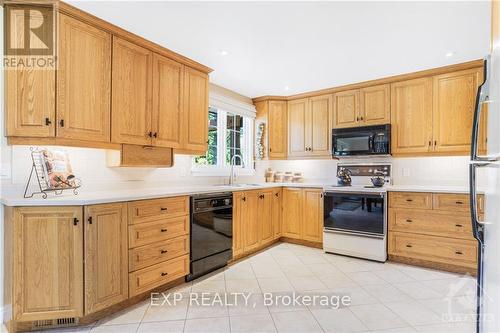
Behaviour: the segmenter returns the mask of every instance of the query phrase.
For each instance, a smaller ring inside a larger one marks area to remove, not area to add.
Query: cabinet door
[[[477,90],[482,74],[481,68],[462,71],[435,76],[433,84],[433,146],[435,152],[447,152],[468,154],[470,150],[472,123],[474,115]]]
[[[152,64],[152,52],[139,46],[119,38],[113,37],[112,93],[112,141],[118,143],[123,143],[143,145],[152,145],[151,108]]]
[[[413,80],[398,82],[391,85],[391,127],[392,154],[396,155],[400,154],[407,155],[427,153],[431,150],[432,130],[432,78],[423,78]]]
[[[305,145],[310,148],[310,156],[331,156],[330,142],[331,140],[331,131],[330,122],[332,111],[332,95],[325,95],[310,98],[310,102],[309,115],[305,131],[310,133],[306,136],[310,141],[310,143]]]
[[[360,89],[360,120],[365,126],[374,125],[390,124],[390,87],[389,83],[384,85],[379,85]]]
[[[334,94],[333,99],[333,128],[340,128],[353,127],[358,126],[359,120],[359,90],[348,90],[350,91],[345,91]]]
[[[85,315],[99,311],[124,300],[128,298],[128,254],[127,231],[127,203],[122,203],[85,206],[85,238],[84,245],[85,267]]]
[[[300,239],[301,237],[302,211],[303,206],[302,203],[302,189],[287,188],[283,188],[283,214],[282,235],[285,237]]]
[[[30,207],[16,208],[14,213],[13,258],[13,316],[15,320],[26,321],[75,317],[83,317],[83,240],[82,207],[66,206],[64,207]]]
[[[183,65],[160,55],[154,53],[153,60],[153,102],[152,123],[154,135],[153,136],[153,145],[158,146],[176,148],[180,148],[181,132],[182,100],[183,72]]]
[[[322,242],[323,226],[323,194],[321,189],[303,189],[303,210],[302,233],[302,239],[309,241],[316,242]]]
[[[267,190],[262,192],[259,196],[258,217],[259,222],[261,227],[260,236],[260,240],[261,244],[265,244],[270,243],[274,239],[273,224],[273,190]]]
[[[288,102],[288,108],[287,112],[288,116],[288,157],[302,157],[310,155],[306,145],[307,138],[306,127],[309,105],[308,98]]]
[[[184,150],[189,150],[198,153],[205,153],[207,149],[208,135],[208,86],[209,80],[207,74],[201,72],[185,66],[184,83],[184,95],[183,118],[182,129],[184,133],[183,138],[182,146]]]
[[[14,70],[5,70],[5,92],[6,136],[37,137],[55,137],[55,70],[45,69],[34,69],[29,66],[19,66]],[[37,30],[37,34],[42,34],[46,35],[52,33],[51,29],[44,29],[51,24],[42,24],[44,21],[49,23],[49,19],[53,14],[51,10],[41,10],[41,6],[37,6],[37,11],[30,11],[29,24],[34,27],[42,27]],[[23,10],[15,11],[10,11],[10,30],[12,34],[24,35],[24,26],[28,24],[24,20],[25,13]]]
[[[244,250],[244,233],[243,226],[245,221],[246,207],[246,197],[244,201],[243,198],[245,197],[244,192],[233,192],[233,236],[232,241],[233,245],[232,252],[234,258],[242,254]]]
[[[269,133],[269,159],[282,159],[286,158],[287,152],[287,103],[284,101],[269,101],[268,108],[268,128],[267,132]]]
[[[280,238],[282,234],[282,190],[280,189],[273,189],[272,211],[273,236],[274,239]]]
[[[101,30],[69,17],[61,14],[59,28],[60,41],[59,46],[59,69],[57,75],[57,120],[58,124],[57,133],[58,137],[83,140],[110,142],[111,74],[111,35]]]
[[[246,191],[243,199],[245,203],[245,218],[243,224],[244,236],[244,252],[252,251],[256,249],[260,246],[261,232],[261,221],[259,221],[259,214],[258,210],[260,205],[259,204],[260,198],[259,200],[260,191]]]

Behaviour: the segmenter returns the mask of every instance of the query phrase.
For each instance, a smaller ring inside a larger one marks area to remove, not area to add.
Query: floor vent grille
[[[32,329],[42,329],[57,328],[75,326],[79,323],[78,322],[77,318],[57,318],[59,319],[48,320],[44,320],[34,321],[32,325]]]

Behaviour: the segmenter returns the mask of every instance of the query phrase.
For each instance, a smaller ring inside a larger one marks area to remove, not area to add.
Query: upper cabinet
[[[433,148],[435,152],[466,153],[470,152],[470,147],[471,135],[477,89],[482,82],[482,69],[474,69],[464,71],[449,73],[433,77]]]
[[[314,97],[289,101],[288,104],[288,156],[293,158],[302,157],[331,157],[330,145],[331,138],[330,126],[330,122],[332,111],[332,99],[331,95],[323,95]]]
[[[152,145],[151,115],[152,75],[152,63],[153,53],[149,50],[127,41],[119,38],[113,38],[113,66],[112,75],[113,79],[112,106],[112,141],[116,143],[123,143],[143,145]]]
[[[391,85],[392,143],[392,154],[405,156],[418,155],[467,155],[470,151],[470,145],[472,125],[477,89],[482,80],[482,68],[476,68],[467,70],[459,71],[428,77],[395,83]],[[484,121],[481,125],[484,131]]]
[[[287,155],[287,102],[282,100],[266,100],[268,99],[254,103],[255,105],[257,114],[256,121],[256,127],[260,123],[265,123],[266,127],[264,131],[264,145],[267,149],[267,153],[264,155],[271,159],[285,159]]]
[[[333,122],[333,128],[341,128],[376,125],[386,124],[390,122],[390,85],[384,84],[357,89],[344,91],[334,94],[334,100],[333,107],[334,111]]]
[[[57,69],[46,69],[22,67],[5,71],[6,95],[6,134],[9,144],[45,144],[120,149],[123,144],[172,148],[179,152],[194,154],[205,153],[207,142],[209,68],[85,13],[61,1],[58,7],[58,30],[56,35],[57,55]],[[53,14],[37,5],[14,5],[29,9],[36,6],[36,10],[30,11],[30,26],[36,26]],[[11,24],[5,34],[22,34],[22,24]],[[19,16],[13,22],[25,20],[23,11],[12,11]],[[51,31],[39,31],[47,34]]]
[[[412,154],[425,153],[431,150],[432,134],[432,78],[423,78],[393,83],[391,89],[391,115],[392,119],[391,124],[391,137],[392,145],[391,150],[393,155],[402,154]]]
[[[203,153],[206,151],[208,142],[208,96],[209,84],[208,74],[199,71],[186,66],[184,76],[184,106],[182,122],[181,122],[184,133],[182,140],[182,149],[194,152]]]
[[[59,32],[60,36],[59,51],[59,67],[57,73],[57,120],[58,126],[57,133],[58,137],[83,140],[110,142],[111,92],[111,34],[64,15],[60,15]]]

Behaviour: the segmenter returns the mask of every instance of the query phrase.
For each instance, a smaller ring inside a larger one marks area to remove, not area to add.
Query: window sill
[[[212,168],[208,167],[206,168],[195,168],[191,169],[191,175],[193,176],[216,177],[229,177],[230,175],[230,169],[222,168]],[[255,175],[255,170],[246,168],[247,169],[235,169],[236,176],[251,176]]]

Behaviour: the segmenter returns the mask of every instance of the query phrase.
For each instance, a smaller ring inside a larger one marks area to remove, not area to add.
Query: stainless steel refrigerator
[[[500,6],[493,0],[492,13],[492,38],[491,53],[485,60],[485,80],[478,92],[473,126],[471,152],[470,171],[471,208],[473,233],[478,242],[477,311],[477,332],[500,332],[500,37]],[[478,155],[478,138],[484,134],[479,133],[481,126],[480,122],[487,120],[487,151],[486,155]],[[485,210],[483,220],[479,221],[477,211],[477,195],[482,193],[485,197]]]

